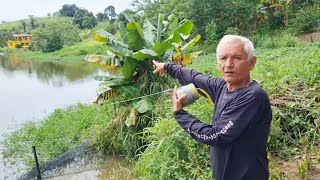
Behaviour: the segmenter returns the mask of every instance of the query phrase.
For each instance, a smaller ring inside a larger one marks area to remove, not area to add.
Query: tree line
[[[320,4],[318,0],[229,0],[222,1],[218,0],[187,0],[182,2],[177,0],[132,0],[132,7],[129,11],[139,23],[143,23],[145,19],[149,19],[151,23],[156,24],[159,13],[169,16],[170,14],[174,14],[181,19],[190,19],[195,25],[195,34],[200,34],[204,43],[213,45],[224,35],[229,33],[246,35],[250,37],[254,40],[256,36],[271,36],[280,31],[285,31],[294,35],[315,31],[319,31],[320,23]],[[60,44],[55,48],[39,49],[43,51],[48,52],[60,49],[65,44],[71,44],[81,41],[80,31],[83,37],[88,35],[92,29],[102,28],[113,34],[117,34],[119,21],[126,25],[127,21],[122,12],[116,14],[114,5],[106,7],[104,11],[100,12],[95,15],[86,9],[77,7],[75,4],[64,4],[60,10],[50,15],[52,21],[58,17],[65,17],[61,26],[77,29],[73,34],[73,41],[69,41],[61,44],[64,40],[52,44]],[[50,22],[42,22],[30,15],[28,20],[20,20],[16,27],[4,29],[0,27],[0,46],[4,47],[7,41],[13,33],[30,33],[34,34],[36,38],[40,31],[43,35],[46,28],[49,34]],[[57,27],[60,31],[66,29]],[[55,24],[59,26],[58,22],[51,22]],[[49,44],[45,42],[41,44]],[[43,36],[38,36],[43,39]]]

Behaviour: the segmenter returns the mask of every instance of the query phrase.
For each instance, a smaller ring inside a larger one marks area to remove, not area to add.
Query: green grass
[[[73,147],[77,146],[84,141],[83,136],[89,138],[87,135],[90,129],[97,125],[107,127],[108,125],[107,120],[110,119],[109,114],[110,110],[107,110],[99,106],[78,104],[76,105],[61,109],[57,109],[51,114],[40,122],[34,121],[28,122],[24,124],[22,129],[6,135],[5,140],[1,143],[5,146],[4,158],[8,157],[8,162],[17,163],[21,160],[26,163],[29,167],[33,165],[33,156],[31,152],[31,147],[35,144],[41,162],[45,162],[68,150]]]
[[[24,33],[22,27],[22,25],[21,21],[24,21],[26,24],[26,33],[31,33],[30,19],[27,17],[24,19],[13,21],[8,22],[0,24],[0,30],[8,30],[12,32],[14,32],[14,30],[17,30],[21,32],[19,33]],[[57,16],[53,16],[51,17],[36,17],[34,18],[35,26],[38,27],[47,24],[49,21],[56,20],[71,19],[68,17]]]

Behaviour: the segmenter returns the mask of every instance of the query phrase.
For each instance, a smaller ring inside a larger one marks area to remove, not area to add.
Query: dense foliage
[[[272,0],[256,0],[252,1],[246,0],[235,1],[229,0],[224,1],[212,0],[188,0],[183,2],[175,0],[157,0],[153,1],[147,0],[133,0],[133,10],[130,10],[135,20],[141,24],[147,19],[153,24],[157,23],[158,19],[156,15],[160,13],[166,15],[175,14],[182,19],[186,18],[192,21],[195,25],[194,33],[202,35],[203,43],[214,45],[223,35],[228,33],[245,35],[253,39],[257,36],[268,36],[272,38],[276,35],[279,30],[294,35],[311,32],[319,30],[320,22],[319,3],[315,0]],[[84,8],[80,8],[73,4],[65,4],[58,12],[53,13],[54,17],[70,17],[75,24],[82,30],[91,29],[98,25],[98,22],[107,23],[114,29],[113,33],[119,30],[118,22],[125,24],[128,22],[121,11],[118,15],[114,6],[109,6],[105,8],[103,12],[99,12],[95,17],[92,12]],[[0,37],[1,46],[5,46],[4,42],[8,39],[15,33],[30,33],[34,29],[45,26],[48,22],[30,15],[28,19],[20,20],[19,21],[0,24],[0,30],[7,32]]]
[[[87,11],[89,10],[84,9],[81,9],[77,10],[74,16],[73,23],[79,25],[80,29],[91,29],[97,25],[97,21],[92,12]]]
[[[80,41],[80,30],[74,25],[72,23],[70,19],[59,19],[55,20],[55,19],[46,24],[46,26],[38,28],[33,31],[34,47],[36,49],[38,49],[44,52],[52,52],[60,49],[65,45],[70,45]]]
[[[104,67],[113,70],[106,75],[94,77],[98,80],[103,81],[99,87],[101,94],[99,97],[107,95],[106,99],[113,95],[119,94],[128,99],[134,99],[139,97],[144,94],[152,94],[167,88],[167,83],[162,81],[159,82],[158,78],[153,75],[152,71],[151,60],[163,61],[168,60],[184,65],[192,62],[192,58],[199,53],[184,53],[190,48],[200,39],[199,35],[187,42],[193,27],[193,23],[186,19],[180,22],[176,16],[172,14],[166,18],[161,13],[156,27],[146,20],[142,28],[140,24],[136,22],[128,12],[124,12],[128,22],[126,27],[119,21],[120,33],[120,37],[118,38],[108,32],[101,30],[97,31],[94,36],[96,40],[103,42],[107,50],[107,55],[89,55],[85,58],[87,61],[99,64]],[[150,98],[146,97],[140,100],[136,100],[132,101],[133,107],[130,116],[128,113],[128,126],[138,123],[137,118],[142,114],[152,109],[152,102]],[[137,115],[132,116],[133,112]]]
[[[238,33],[248,36],[258,33],[258,34],[271,35],[274,30],[281,29],[290,29],[290,32],[296,34],[306,32],[315,31],[317,26],[319,28],[319,4],[316,0],[312,1],[275,0],[274,1],[268,0],[257,0],[253,1],[245,0],[236,1],[228,0],[224,1],[214,0],[190,0],[182,2],[174,0],[158,0],[154,1],[144,0],[135,0],[134,3],[137,8],[138,6],[138,12],[143,12],[142,20],[147,18],[155,20],[154,12],[159,13],[168,14],[175,13],[182,17],[188,18],[194,22],[196,27],[195,32],[200,34],[204,39],[211,38],[209,35],[214,37],[221,38],[224,34],[228,33],[228,29],[232,28],[236,28]],[[217,25],[215,33],[209,32],[209,34],[206,31],[207,25],[211,25],[213,22]]]

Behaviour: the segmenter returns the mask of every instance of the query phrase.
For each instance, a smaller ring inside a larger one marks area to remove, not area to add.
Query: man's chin
[[[230,83],[234,82],[233,78],[227,77],[223,77],[223,78],[226,83]]]

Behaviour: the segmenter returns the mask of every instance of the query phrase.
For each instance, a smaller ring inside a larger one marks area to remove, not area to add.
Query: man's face
[[[236,89],[248,84],[250,80],[250,72],[253,68],[257,59],[254,56],[251,61],[248,61],[248,56],[246,52],[244,50],[244,46],[242,42],[238,40],[233,40],[231,41],[226,41],[221,44],[217,51],[217,60],[218,66],[222,74],[225,81],[227,82],[228,86],[235,87]]]

